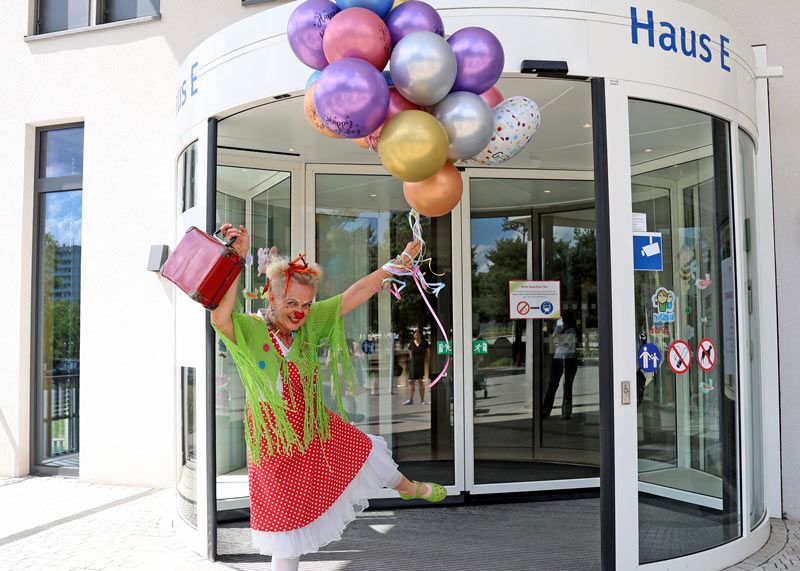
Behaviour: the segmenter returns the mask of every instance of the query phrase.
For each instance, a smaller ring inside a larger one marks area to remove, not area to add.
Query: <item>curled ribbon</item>
[[[432,294],[437,297],[445,286],[442,282],[428,282],[421,268],[424,263],[428,263],[428,268],[432,274],[440,277],[445,274],[436,274],[431,268],[432,258],[425,256],[425,242],[423,238],[419,215],[413,208],[409,213],[408,217],[414,241],[421,244],[420,250],[413,258],[404,251],[403,258],[409,258],[409,265],[399,264],[393,261],[386,264],[383,268],[393,276],[384,280],[384,285],[396,299],[400,299],[402,291],[406,285],[402,278],[411,276],[431,315],[436,323],[444,338],[447,347],[451,346],[447,333],[438,316],[427,299],[427,294]],[[448,355],[441,371],[429,386],[431,388],[437,384],[446,374],[449,368],[450,356]]]

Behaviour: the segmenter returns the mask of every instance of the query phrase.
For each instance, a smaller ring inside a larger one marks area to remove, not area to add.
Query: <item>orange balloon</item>
[[[370,147],[368,143],[365,138],[360,138],[356,139],[352,139],[354,143],[363,148],[369,149]]]
[[[451,211],[457,204],[461,198],[463,187],[461,175],[455,166],[448,162],[436,174],[429,178],[418,182],[403,182],[403,188],[404,196],[409,205],[422,215],[433,217],[443,216]]]
[[[313,83],[306,91],[304,98],[304,110],[306,118],[313,128],[324,135],[333,138],[340,139],[342,137],[329,130],[318,115],[315,108],[313,94],[317,83]]]

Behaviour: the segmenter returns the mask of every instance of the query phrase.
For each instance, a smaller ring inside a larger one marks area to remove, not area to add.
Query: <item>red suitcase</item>
[[[215,309],[226,292],[244,267],[244,260],[231,246],[235,239],[225,243],[193,226],[187,230],[185,235],[165,263],[160,273],[196,301],[208,309]]]

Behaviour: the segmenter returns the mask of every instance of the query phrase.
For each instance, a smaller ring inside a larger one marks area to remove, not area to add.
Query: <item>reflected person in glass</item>
[[[259,273],[267,275],[268,308],[253,316],[233,312],[239,287],[236,279],[211,315],[211,322],[230,351],[246,389],[246,430],[252,535],[254,547],[262,554],[272,555],[272,570],[289,571],[298,569],[300,555],[318,551],[322,546],[339,539],[346,526],[364,506],[362,501],[383,487],[395,488],[403,499],[443,500],[447,493],[443,487],[431,482],[412,482],[400,473],[383,438],[365,434],[324,406],[319,358],[321,348],[329,352],[331,381],[340,411],[343,415],[341,382],[352,382],[354,375],[342,317],[377,294],[389,272],[381,268],[353,283],[341,294],[320,302],[313,301],[323,273],[319,265],[306,263],[302,255],[291,261],[277,255],[277,248],[259,250]],[[246,227],[225,224],[220,228],[225,240],[236,239],[233,246],[239,255],[247,257],[250,241]],[[411,242],[393,262],[403,264],[417,254],[422,244]]]
[[[430,355],[430,348],[428,343],[423,337],[421,330],[418,327],[414,332],[413,338],[406,348],[408,356],[408,368],[409,398],[402,405],[409,405],[413,404],[415,382],[417,384],[420,397],[420,404],[430,404],[425,399],[425,381],[429,369]]]
[[[549,385],[542,406],[542,417],[546,418],[550,416],[561,377],[564,376],[564,387],[562,405],[562,419],[567,420],[571,418],[573,385],[578,366],[577,353],[577,344],[580,337],[575,316],[571,311],[565,311],[562,315],[562,323],[556,327],[552,337],[554,351],[551,365]]]

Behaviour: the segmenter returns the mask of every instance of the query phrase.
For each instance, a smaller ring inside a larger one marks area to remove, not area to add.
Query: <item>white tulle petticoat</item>
[[[372,442],[372,449],[363,466],[341,495],[325,513],[305,527],[285,532],[271,532],[252,530],[253,545],[261,554],[288,559],[315,552],[329,543],[340,540],[345,527],[355,519],[356,515],[368,507],[368,498],[383,487],[393,487],[399,484],[402,477],[398,470],[384,439],[373,435],[368,435]]]

